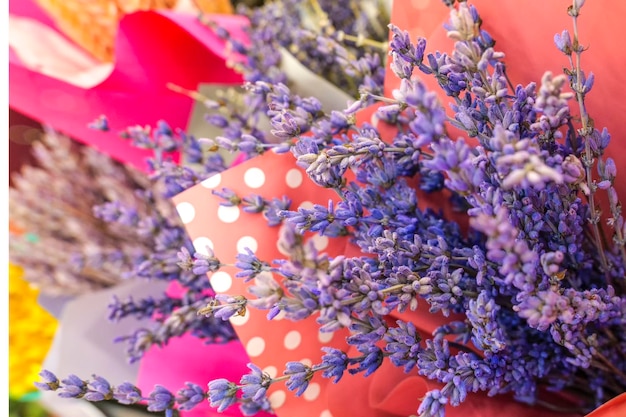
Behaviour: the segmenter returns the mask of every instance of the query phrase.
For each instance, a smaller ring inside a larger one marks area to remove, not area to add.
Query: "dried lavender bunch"
[[[176,256],[181,249],[195,252],[167,195],[167,185],[157,179],[152,180],[128,167],[122,165],[89,147],[79,147],[68,139],[50,130],[41,141],[34,144],[33,150],[39,167],[25,167],[21,174],[15,177],[15,188],[10,189],[9,207],[14,230],[23,230],[10,236],[10,261],[23,267],[26,279],[48,294],[76,295],[112,286],[126,279],[136,279],[176,281],[187,291],[182,299],[162,295],[160,299],[115,301],[110,306],[110,319],[119,320],[131,315],[154,322],[142,330],[141,341],[137,334],[119,339],[128,341],[130,361],[138,360],[151,345],[165,345],[169,339],[188,332],[209,342],[231,341],[235,336],[230,325],[211,318],[196,317],[197,303],[211,293],[205,267],[208,257],[198,254],[185,263],[179,261]],[[162,141],[158,146],[159,154],[173,149]],[[168,130],[167,125],[160,124],[161,129]]]
[[[113,200],[135,207],[139,213],[147,213],[148,207],[141,204],[133,190],[147,186],[146,181],[137,173],[116,163],[92,149],[86,148],[77,151],[70,140],[48,130],[41,141],[33,143],[33,152],[38,163],[37,167],[26,166],[20,174],[14,176],[15,186],[9,189],[9,207],[11,221],[18,232],[10,235],[10,261],[24,268],[25,279],[39,287],[43,293],[73,295],[110,286],[120,282],[130,271],[130,266],[150,252],[150,242],[134,235],[124,228],[110,227],[92,213],[92,207]]]

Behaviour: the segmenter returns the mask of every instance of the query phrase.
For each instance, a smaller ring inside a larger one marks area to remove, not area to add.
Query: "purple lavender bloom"
[[[204,401],[206,397],[206,394],[203,389],[199,385],[189,382],[185,382],[185,387],[181,388],[177,393],[176,398],[176,402],[181,410],[190,410]]]
[[[222,412],[238,401],[236,395],[238,391],[237,385],[225,379],[216,379],[208,383],[208,390],[209,400],[211,407],[216,407],[218,412]]]
[[[258,401],[255,401],[241,398],[243,399],[239,399],[239,407],[242,413],[246,416],[252,416],[262,411],[268,412],[272,413],[272,408],[271,404],[267,398],[263,398]]]
[[[213,317],[226,321],[235,316],[243,316],[246,310],[247,300],[245,297],[239,295],[235,296],[224,294],[217,294],[214,299],[222,304],[214,305],[215,301],[209,303],[209,306],[212,306],[211,310]]]
[[[264,212],[263,211],[264,216],[267,220],[270,227],[280,225],[283,221],[283,217],[280,216],[280,213],[289,209],[291,205],[291,201],[288,197],[284,196],[281,199],[274,197],[271,201],[267,202],[266,208]]]
[[[127,341],[128,345],[127,352],[128,359],[131,364],[141,359],[146,351],[152,346],[155,341],[155,338],[153,334],[149,329],[141,328],[135,331],[132,335],[126,336],[121,336],[114,339],[115,342]]]
[[[177,150],[179,146],[174,136],[174,133],[169,125],[163,120],[158,120],[156,128],[153,134],[155,142],[158,148],[159,149],[165,152],[172,152]]]
[[[278,303],[284,295],[284,291],[277,281],[273,278],[272,274],[261,274],[256,277],[255,284],[249,287],[248,291],[258,298],[249,300],[248,303],[255,308],[264,309],[272,309],[277,306]]]
[[[552,323],[557,320],[559,313],[559,305],[563,305],[565,301],[562,296],[553,291],[541,291],[535,296],[530,296],[524,299],[522,303],[515,307],[521,317],[526,318],[530,326],[542,331],[547,330]]]
[[[326,378],[334,378],[332,382],[337,383],[341,379],[349,364],[348,356],[342,351],[338,349],[329,347],[323,347],[322,349],[325,353],[322,357],[322,363],[319,367],[324,368],[323,375]]]
[[[266,207],[266,203],[264,199],[259,195],[251,195],[243,198],[242,201],[243,207],[243,211],[250,213],[259,213],[263,212]]]
[[[289,376],[289,377],[286,383],[287,388],[291,391],[296,391],[295,395],[298,396],[302,395],[307,388],[311,379],[313,376],[312,368],[300,362],[287,362],[284,374]]]
[[[113,398],[113,393],[112,388],[108,381],[103,378],[99,376],[94,376],[94,380],[89,382],[87,390],[83,398],[89,401],[94,401],[94,402],[106,400]]]
[[[214,190],[211,192],[224,200],[219,205],[228,206],[236,206],[241,203],[241,199],[233,190],[222,188],[222,190]]]
[[[87,383],[81,379],[77,376],[72,374],[65,379],[61,381],[60,391],[59,396],[65,398],[83,398],[83,397],[87,391]]]
[[[161,385],[157,384],[149,395],[147,399],[147,410],[154,412],[164,411],[173,409],[175,402],[175,396],[171,392]]]
[[[225,116],[217,114],[210,114],[205,116],[205,120],[212,125],[220,128],[224,128],[228,126],[229,122],[227,118]]]
[[[352,368],[348,370],[352,375],[364,371],[364,376],[366,377],[370,375],[378,369],[382,363],[384,355],[381,349],[374,345],[361,345],[357,348],[363,355],[356,358],[349,358],[349,363],[359,365],[355,368]]]
[[[214,272],[220,269],[222,265],[218,258],[213,255],[213,251],[207,247],[206,250],[208,253],[195,252],[191,270],[195,275],[199,276],[203,276],[210,272]]]
[[[239,278],[244,278],[244,282],[247,282],[253,279],[259,274],[270,269],[270,265],[266,262],[260,260],[247,246],[245,249],[246,253],[238,253],[236,257],[237,261],[235,266],[241,270],[234,275]]]
[[[35,382],[34,385],[41,390],[46,391],[54,391],[58,389],[60,385],[57,377],[53,373],[49,371],[44,369],[38,374],[42,378],[42,382]]]
[[[390,49],[394,51],[402,58],[407,61],[412,60],[415,56],[415,47],[412,43],[408,31],[402,31],[396,26],[390,23],[389,28],[393,34],[392,39],[389,45]]]
[[[482,291],[476,299],[469,300],[469,305],[466,311],[467,317],[472,326],[472,331],[473,335],[472,340],[475,346],[484,351],[498,352],[504,349],[507,343],[504,333],[498,322],[498,315],[500,308],[496,303],[494,299],[490,297],[486,291]]]
[[[242,376],[240,383],[242,385],[241,390],[243,399],[248,399],[254,402],[262,402],[266,397],[267,389],[271,383],[271,379],[269,375],[263,372],[260,368],[251,363],[247,365],[251,372]]]
[[[430,390],[426,395],[422,401],[419,407],[418,412],[421,417],[445,417],[445,406],[448,402],[448,399],[442,395],[441,391],[437,390]]]
[[[125,382],[113,388],[113,398],[117,401],[122,404],[134,404],[139,402],[143,400],[140,389],[134,385],[128,382]]]
[[[554,35],[554,42],[557,48],[563,53],[568,56],[572,54],[572,44],[569,32],[567,30],[563,30],[561,34],[558,33]]]
[[[417,356],[421,349],[420,343],[421,338],[417,332],[415,326],[410,322],[397,321],[398,327],[391,327],[385,335],[385,343],[386,341],[385,351],[391,354],[390,359],[395,366],[403,367],[405,372],[409,372],[417,365]]]
[[[290,139],[298,136],[302,133],[307,132],[306,128],[308,124],[306,119],[297,116],[287,111],[283,111],[272,118],[271,123],[273,128],[270,132],[275,136],[284,139]]]

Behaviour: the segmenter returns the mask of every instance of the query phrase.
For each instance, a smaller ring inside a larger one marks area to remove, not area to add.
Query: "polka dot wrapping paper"
[[[241,196],[257,194],[267,198],[287,196],[292,200],[292,209],[311,206],[315,203],[327,204],[329,199],[338,199],[333,191],[319,188],[309,179],[303,169],[296,166],[294,157],[290,154],[279,154],[269,152],[207,179],[200,184],[176,196],[173,200],[197,252],[206,252],[207,246],[213,249],[216,257],[224,264],[235,264],[237,254],[249,247],[260,259],[268,261],[284,258],[277,245],[280,227],[269,227],[263,215],[247,213],[236,207],[221,206],[222,199],[211,192],[226,187]],[[336,347],[346,348],[346,332],[320,333],[314,317],[302,321],[294,322],[277,317],[270,321],[266,319],[267,310],[248,309],[245,316],[233,317],[231,321],[250,360],[273,377],[282,375],[285,363],[292,360],[315,365],[321,361],[322,347],[331,344]],[[316,375],[300,398],[288,393],[284,384],[277,384],[268,391],[268,397],[275,411],[282,416],[300,416],[304,408],[311,416],[330,417],[325,399],[321,394],[325,385],[331,382]],[[249,295],[247,287],[255,282],[244,283],[243,279],[234,277],[237,271],[234,267],[226,267],[210,275],[210,282],[217,293]],[[312,239],[317,250],[334,254],[345,253],[348,243],[346,239],[332,239],[312,233],[308,238]]]

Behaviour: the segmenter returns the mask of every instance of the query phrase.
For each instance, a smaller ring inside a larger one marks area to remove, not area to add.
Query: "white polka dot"
[[[313,244],[318,251],[321,251],[327,248],[329,243],[329,238],[326,236],[324,236],[317,234],[311,238],[313,242]]]
[[[242,316],[238,315],[230,317],[230,323],[235,326],[241,326],[247,323],[250,317],[250,314],[248,309],[246,309],[246,313]]]
[[[318,340],[322,343],[328,343],[333,339],[334,333],[335,332],[318,332]]]
[[[211,275],[210,279],[210,283],[214,291],[219,292],[224,292],[229,290],[232,285],[232,280],[231,276],[227,273],[223,271],[217,271]]]
[[[301,203],[298,208],[308,209],[312,209],[314,207],[314,203],[313,203],[309,201],[305,201]]]
[[[299,362],[307,366],[312,366],[313,364],[312,360],[308,358],[304,358],[299,361]]]
[[[289,332],[285,336],[284,340],[284,344],[285,348],[289,350],[293,350],[297,348],[300,344],[302,340],[302,336],[297,330],[293,330]]]
[[[286,394],[283,390],[279,390],[270,394],[268,398],[272,408],[275,409],[280,408],[285,402],[286,398]]]
[[[333,417],[332,413],[328,410],[325,410],[321,412],[320,417]]]
[[[265,182],[265,174],[261,169],[256,167],[252,167],[247,170],[244,175],[244,182],[248,187],[253,188],[260,188]]]
[[[236,206],[224,206],[220,205],[218,209],[217,215],[220,220],[225,223],[233,223],[239,218],[240,212],[239,208]]]
[[[370,119],[370,123],[374,128],[378,128],[380,118],[379,118],[375,112],[374,112],[371,117]]]
[[[313,401],[318,398],[319,395],[321,391],[321,386],[317,383],[310,383],[306,390],[304,391],[303,396],[305,400],[309,401]]]
[[[250,357],[256,357],[262,354],[265,348],[265,342],[263,338],[257,336],[250,339],[246,345],[246,351]]]
[[[221,182],[221,178],[222,180],[221,174],[218,173],[202,181],[201,184],[203,187],[211,189],[216,188]]]
[[[176,209],[183,223],[186,224],[190,223],[195,217],[195,208],[191,203],[187,202],[182,202],[176,205]]]
[[[195,249],[195,251],[200,253],[204,255],[209,255],[209,253],[206,248],[208,246],[212,251],[214,248],[213,242],[208,238],[206,237],[198,237],[193,241],[193,245]]]
[[[238,240],[237,245],[237,251],[240,253],[246,253],[245,249],[248,248],[253,252],[256,252],[258,248],[258,244],[255,238],[254,238],[250,236],[244,236]]]
[[[422,10],[426,9],[429,5],[430,4],[430,0],[413,0],[411,1],[412,5],[415,9]]]
[[[296,168],[292,168],[287,172],[286,177],[286,183],[288,187],[293,188],[297,188],[302,184],[303,178],[302,172],[298,169]]]
[[[277,374],[278,376],[278,371],[276,367],[274,366],[268,366],[263,369],[263,372],[268,374],[271,378],[276,378]]]

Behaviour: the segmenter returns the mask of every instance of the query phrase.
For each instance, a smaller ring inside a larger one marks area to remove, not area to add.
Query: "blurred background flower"
[[[42,363],[47,353],[57,328],[57,321],[37,303],[37,298],[39,291],[23,279],[23,268],[9,264],[9,317],[11,325],[9,329],[9,392],[12,397],[19,398],[36,390],[33,383],[38,377]]]

